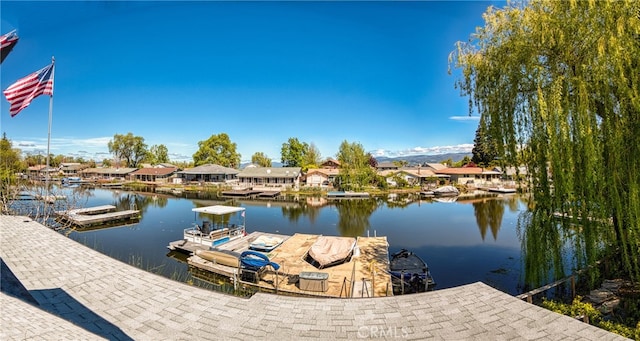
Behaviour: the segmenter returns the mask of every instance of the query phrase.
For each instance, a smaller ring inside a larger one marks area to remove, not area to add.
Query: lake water
[[[315,198],[238,199],[210,198],[202,194],[187,194],[193,198],[179,198],[161,194],[81,188],[67,194],[74,199],[73,207],[87,207],[110,204],[126,210],[134,203],[142,212],[142,218],[137,224],[80,232],[76,231],[68,232],[69,237],[111,257],[161,275],[178,280],[192,280],[187,265],[167,250],[168,243],[182,238],[183,229],[189,227],[195,220],[193,207],[221,204],[239,205],[246,208],[247,232],[260,231],[284,234],[302,233],[345,236],[364,236],[368,235],[387,236],[390,254],[404,248],[415,252],[427,262],[439,289],[480,281],[513,295],[521,293],[522,283],[521,245],[517,231],[518,214],[527,208],[525,204],[516,194],[498,198],[484,198],[446,203],[437,202],[406,195],[367,199],[330,200]]]

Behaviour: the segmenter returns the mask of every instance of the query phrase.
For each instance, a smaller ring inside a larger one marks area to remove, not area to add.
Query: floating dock
[[[245,189],[241,190],[233,190],[223,191],[222,194],[223,196],[234,197],[247,197],[251,196],[266,197],[274,197],[279,195],[281,192],[276,190],[274,191],[257,190],[251,189]]]
[[[60,211],[56,211],[55,214],[59,220],[70,223],[77,226],[84,227],[116,222],[117,221],[125,221],[136,220],[140,218],[140,210],[130,210],[116,211],[116,206],[110,205],[102,205],[93,207]]]
[[[347,261],[341,264],[319,269],[305,260],[308,251],[320,235],[301,234],[297,233],[283,241],[281,245],[266,254],[271,262],[277,263],[281,268],[277,271],[273,270],[269,265],[256,275],[254,281],[248,281],[240,269],[213,263],[197,256],[190,256],[187,261],[190,266],[228,277],[234,284],[255,287],[262,291],[292,295],[334,297],[339,298],[392,296],[393,292],[389,270],[389,264],[388,245],[386,237],[358,237],[356,242],[359,250],[359,255],[354,255]],[[259,236],[255,232],[247,236],[224,244],[215,249],[241,253],[249,248],[249,244]]]

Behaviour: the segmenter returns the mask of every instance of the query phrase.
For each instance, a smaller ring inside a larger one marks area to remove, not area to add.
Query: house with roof
[[[305,179],[306,186],[313,187],[327,188],[332,186],[336,178],[339,174],[340,170],[336,168],[318,168],[316,169],[309,169],[306,174],[306,181]]]
[[[398,170],[400,167],[392,162],[382,162],[378,164],[376,168],[377,171],[394,170]]]
[[[435,171],[436,174],[444,175],[448,175],[450,182],[462,185],[472,184],[481,179],[481,175],[483,171],[483,168],[472,166],[474,167],[449,167],[439,170]]]
[[[130,174],[137,170],[137,168],[88,168],[80,171],[79,173],[82,177],[86,179],[105,180],[123,180],[128,179]]]
[[[340,167],[340,162],[337,160],[330,158],[327,159],[327,160],[323,162],[320,166],[320,168],[327,169],[339,169]]]
[[[445,165],[440,163],[426,163],[422,166],[426,169],[428,169],[434,172],[448,168],[449,167]]]
[[[431,170],[420,167],[404,167],[397,170],[388,170],[378,171],[377,174],[385,178],[388,185],[392,187],[397,187],[400,178],[410,186],[435,187],[438,183],[439,178],[449,178],[445,175],[439,175]]]
[[[137,170],[131,173],[130,179],[141,182],[160,183],[169,183],[175,176],[175,174],[178,170],[178,168],[160,167],[146,167]]]
[[[61,163],[59,167],[61,172],[63,176],[67,177],[72,176],[79,176],[80,171],[89,167],[88,165],[79,163]]]
[[[283,189],[286,188],[299,188],[302,176],[301,171],[301,167],[249,167],[244,169],[237,174],[238,182],[238,186],[246,188],[254,188],[258,187],[279,188]]]
[[[181,182],[220,183],[233,183],[238,181],[237,175],[240,171],[236,169],[222,166],[215,164],[206,164],[176,172],[176,176]]]

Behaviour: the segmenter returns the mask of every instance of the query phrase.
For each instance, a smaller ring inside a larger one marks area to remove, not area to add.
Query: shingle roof
[[[239,170],[214,164],[207,164],[188,169],[186,169],[177,173],[184,174],[237,174],[240,172]]]
[[[240,178],[254,177],[255,178],[295,178],[299,176],[301,172],[301,167],[256,167],[254,168],[246,168],[240,172],[237,176]]]
[[[141,168],[131,174],[138,175],[155,175],[159,176],[172,174],[173,173],[177,171],[177,168]]]

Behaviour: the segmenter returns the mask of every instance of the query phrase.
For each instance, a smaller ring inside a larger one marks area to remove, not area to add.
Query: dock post
[[[425,274],[424,272],[425,276],[424,280],[425,282],[425,292],[428,291],[429,278],[428,277],[428,270],[425,269]]]
[[[401,278],[400,276],[401,282],[401,294],[404,294],[404,271],[401,271]]]

